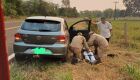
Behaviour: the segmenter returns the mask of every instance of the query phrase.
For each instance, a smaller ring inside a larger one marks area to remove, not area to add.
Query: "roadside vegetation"
[[[123,67],[122,70],[123,71],[127,73],[127,74],[133,78],[133,80],[140,80],[140,70],[137,65],[137,67],[136,67],[133,65],[127,65]]]
[[[52,1],[36,0],[15,0],[14,2],[10,0],[3,0],[3,3],[5,16],[8,16],[12,18],[16,18],[22,16],[32,16],[30,15],[38,16],[42,15],[43,16],[59,16],[72,17],[76,17],[78,16],[78,12],[76,8],[77,7],[70,7],[70,3],[69,0],[62,0],[63,7],[62,5],[60,8],[60,5],[50,2]]]
[[[90,18],[94,18],[96,19],[99,17],[105,16],[107,18],[112,19],[109,21],[113,24],[113,29],[111,41],[109,50],[106,53],[103,59],[102,58],[103,63],[96,65],[91,65],[84,62],[76,65],[71,65],[70,62],[65,63],[57,62],[50,62],[46,61],[34,60],[31,62],[26,63],[24,62],[19,63],[13,62],[10,66],[10,74],[11,80],[140,80],[140,69],[139,71],[140,63],[140,37],[139,33],[140,29],[140,4],[139,6],[140,0],[123,0],[124,5],[126,6],[126,10],[121,10],[117,9],[114,14],[114,9],[107,9],[103,11],[97,10],[89,11],[87,10],[78,12],[76,7],[71,7],[70,2],[70,0],[62,0],[62,5],[56,4],[48,1],[40,0],[13,0],[15,1],[9,0],[3,0],[3,2],[4,12],[6,17],[6,21],[19,21],[24,19],[28,16],[41,16],[39,15],[48,16],[58,16],[66,18],[67,21],[69,26],[73,24],[73,23],[86,17]],[[119,20],[113,20],[112,21],[113,17],[117,19]],[[115,56],[110,57],[109,54],[113,55]],[[124,29],[124,26],[128,27],[126,28],[128,29]],[[26,17],[21,17],[21,16],[25,16]]]
[[[51,0],[50,1],[48,0],[43,1],[45,0],[14,0],[14,2],[10,0],[2,0],[3,2],[3,4],[5,16],[8,16],[12,18],[16,18],[22,16],[37,16],[41,15],[46,16],[54,16],[71,17],[88,17],[95,18],[99,17],[104,16],[108,18],[112,18],[114,17],[118,18],[131,17],[129,16],[134,17],[139,17],[140,15],[140,8],[139,10],[140,4],[139,6],[140,1],[138,0],[123,0],[123,2],[126,7],[126,9],[120,10],[121,9],[116,9],[114,14],[114,10],[110,8],[108,9],[102,10],[104,11],[98,10],[92,10],[78,11],[76,7],[71,7],[71,1],[69,0],[61,0],[61,4],[57,4],[52,2]]]
[[[62,64],[58,62],[57,64],[57,62],[53,63],[54,62],[49,63],[45,63],[45,65],[43,62],[39,62],[38,59],[36,62],[32,63],[28,62],[30,63],[22,64],[16,64],[18,63],[11,64],[11,80],[73,80],[72,75],[71,68],[66,64]],[[68,66],[63,67],[61,66],[66,65]]]
[[[27,63],[22,63],[20,64],[15,62],[11,64],[10,68],[11,72],[10,71],[11,80],[94,80],[92,79],[101,80],[139,80],[140,71],[139,71],[138,67],[140,67],[140,52],[139,48],[140,44],[139,33],[140,27],[139,29],[140,21],[131,20],[129,21],[122,20],[122,21],[117,20],[115,21],[111,21],[111,22],[113,26],[113,35],[111,40],[110,49],[106,52],[105,56],[102,61],[103,61],[103,63],[96,65],[91,65],[87,63],[84,62],[76,65],[72,65],[68,62],[66,63],[56,62],[52,62],[44,61],[46,62],[41,62],[38,60]],[[126,22],[128,26],[128,39],[129,45],[124,44],[124,23]],[[73,18],[71,19],[67,19],[69,25],[83,18]],[[109,54],[114,54],[114,57],[112,57],[106,56]],[[137,67],[135,66],[136,64],[137,66]]]
[[[5,21],[7,22],[11,22],[22,21],[27,18],[25,17],[27,16],[22,16],[14,18],[8,17],[10,16],[5,16]],[[12,25],[12,27],[13,27],[13,26]]]
[[[111,22],[113,25],[113,34],[112,39],[111,39],[113,44],[117,44],[118,47],[124,48],[128,50],[129,51],[133,51],[140,52],[139,47],[140,49],[140,37],[139,33],[140,27],[139,28],[140,22],[139,20],[117,20],[115,21],[111,21]],[[125,22],[127,26],[127,42],[128,41],[126,45],[125,43],[125,37],[126,35],[124,34],[125,30],[124,31],[124,26]]]

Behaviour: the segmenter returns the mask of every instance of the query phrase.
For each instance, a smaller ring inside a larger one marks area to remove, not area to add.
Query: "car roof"
[[[59,17],[46,16],[34,16],[26,18],[27,21],[27,19],[31,19],[44,20],[49,20],[62,22],[64,21],[64,19]]]

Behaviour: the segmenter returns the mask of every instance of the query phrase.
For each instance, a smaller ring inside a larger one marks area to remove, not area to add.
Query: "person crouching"
[[[74,64],[81,61],[83,59],[82,54],[83,53],[81,53],[83,48],[84,48],[89,51],[89,49],[88,45],[84,36],[83,37],[81,32],[79,32],[72,40],[72,42],[70,44],[70,51],[73,53],[72,62],[70,63]]]
[[[103,57],[105,51],[108,47],[109,45],[107,40],[102,36],[91,31],[90,34],[89,32],[90,37],[88,41],[88,45],[90,46],[94,46],[95,52],[96,57],[95,57],[98,62],[100,63],[101,61],[101,57]],[[101,52],[99,53],[98,51],[98,47]]]

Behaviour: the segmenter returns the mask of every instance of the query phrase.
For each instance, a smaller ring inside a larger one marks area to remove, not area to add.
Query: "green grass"
[[[133,80],[140,80],[140,70],[134,66],[130,65],[127,65],[123,67],[122,70],[123,71],[133,78]]]
[[[10,72],[10,80],[27,80],[25,76],[24,77],[24,73],[22,73],[22,70],[18,68],[15,68],[15,65],[11,65],[10,69],[11,67]]]
[[[73,78],[72,73],[70,68],[68,67],[64,69],[63,68],[63,67],[65,64],[58,62],[49,62],[43,63],[40,61],[36,61],[32,63],[26,63],[28,64],[23,63],[21,64],[17,63],[11,64],[10,69],[10,79],[13,80],[72,80]]]
[[[52,72],[48,73],[50,74],[50,80],[73,80],[73,78],[71,70],[66,71],[65,72],[63,71],[57,72],[55,73],[56,72]]]
[[[15,63],[10,66],[10,74],[11,80],[73,80],[72,69],[73,68],[69,67],[69,64],[56,63],[52,63],[48,62],[44,64],[43,64],[40,62],[34,62],[36,63],[26,64],[19,64]],[[121,20],[122,21],[117,20],[115,21],[111,21],[111,22],[113,26],[113,35],[111,39],[111,44],[117,44],[117,46],[121,47],[133,52],[134,51],[140,52],[140,37],[139,33],[140,29],[140,21],[132,20],[127,21]],[[130,65],[126,65],[122,70],[127,74],[130,76],[135,80],[140,80],[140,73],[139,69],[135,67]],[[124,43],[123,45],[124,39],[124,31],[123,29],[125,21],[127,23],[128,27],[128,38],[129,44],[126,46]],[[72,18],[67,20],[69,26],[76,22],[77,21],[83,19],[81,18]],[[86,73],[88,72],[83,72]],[[80,71],[82,71],[81,69]],[[93,72],[92,70],[91,72]]]
[[[133,20],[126,21],[122,20],[118,21],[120,20],[115,20],[117,21],[112,21],[113,29],[112,43],[116,44],[117,43],[120,47],[127,48],[129,50],[133,50],[139,52],[140,52],[139,48],[140,46],[140,37],[139,33],[140,29],[140,21],[136,20],[133,21]],[[128,45],[125,46],[123,43],[124,43],[124,23],[127,23],[128,29]]]
[[[113,35],[111,39],[111,43],[113,44],[117,44],[119,47],[124,48],[130,51],[133,51],[140,52],[140,48],[139,50],[140,46],[140,37],[139,32],[140,34],[139,30],[140,32],[140,20],[115,20],[117,21],[112,20],[111,22],[113,26],[113,28],[112,35]],[[124,39],[124,23],[126,23],[128,27],[128,43],[127,45],[123,43],[125,42]],[[66,19],[68,23],[69,26],[76,22],[76,21],[84,19],[82,18],[69,18],[71,19]]]
[[[80,20],[83,20],[83,18],[66,18],[66,20],[68,24],[69,27],[76,22]]]

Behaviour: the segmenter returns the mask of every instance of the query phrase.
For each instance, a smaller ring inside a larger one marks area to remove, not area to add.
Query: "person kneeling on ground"
[[[81,53],[83,48],[85,48],[88,52],[89,50],[89,49],[88,45],[84,36],[83,37],[81,32],[79,32],[72,40],[72,42],[70,44],[70,51],[73,53],[72,64],[74,64],[81,61],[83,58],[82,57],[82,53]],[[73,60],[74,60],[74,61],[73,62]]]
[[[100,59],[103,55],[105,51],[108,47],[109,45],[107,40],[102,36],[91,31],[90,34],[89,32],[90,37],[88,41],[88,45],[90,46],[94,46],[95,52],[96,57],[95,55],[95,57],[98,62],[100,63],[101,61],[101,59]],[[98,47],[101,51],[99,54],[98,49]]]

